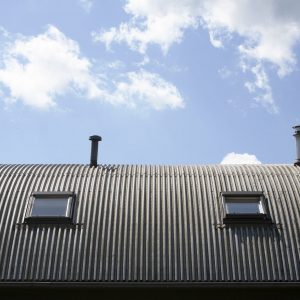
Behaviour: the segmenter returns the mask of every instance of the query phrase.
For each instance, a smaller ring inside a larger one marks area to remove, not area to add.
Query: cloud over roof
[[[261,164],[261,162],[257,159],[255,155],[250,154],[246,153],[241,154],[233,152],[229,153],[222,159],[221,164]]]
[[[278,108],[273,98],[272,91],[265,68],[265,64],[269,63],[277,70],[277,74],[282,77],[293,71],[296,66],[296,57],[294,49],[300,38],[300,2],[292,0],[286,1],[268,0],[264,1],[256,0],[245,0],[241,1],[227,0],[193,0],[181,1],[167,0],[163,1],[157,0],[127,0],[123,10],[130,16],[129,21],[123,22],[117,26],[101,30],[93,33],[94,40],[103,42],[108,49],[112,43],[125,43],[133,50],[145,54],[149,45],[155,44],[159,46],[165,54],[174,43],[179,43],[183,40],[185,31],[189,29],[202,27],[208,31],[211,43],[214,47],[222,48],[234,35],[240,37],[235,44],[243,70],[251,73],[254,78],[252,82],[246,82],[246,86],[254,96],[254,100],[271,112],[278,113]],[[262,76],[265,80],[261,81]]]
[[[19,100],[25,104],[40,109],[48,109],[57,105],[57,98],[68,93],[73,93],[80,97],[108,102],[114,105],[124,105],[130,107],[146,106],[156,110],[171,108],[183,108],[184,100],[175,86],[157,74],[141,70],[116,74],[108,79],[107,74],[93,72],[94,64],[92,60],[82,55],[78,43],[68,37],[56,27],[49,25],[45,32],[36,36],[19,36],[6,46],[0,59],[0,84],[8,88],[9,94],[6,98],[7,102],[11,103]]]

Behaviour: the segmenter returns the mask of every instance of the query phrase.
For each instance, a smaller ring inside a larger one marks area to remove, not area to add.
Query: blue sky
[[[101,135],[103,139],[99,149],[100,163],[171,164],[268,163],[293,163],[295,156],[292,126],[300,123],[299,76],[300,2],[296,0],[209,0],[134,0],[120,1],[64,0],[13,0],[0,2],[0,144],[1,163],[88,163],[90,147],[89,136],[95,134]]]

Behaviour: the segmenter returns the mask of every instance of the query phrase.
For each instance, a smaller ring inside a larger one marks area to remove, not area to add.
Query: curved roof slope
[[[85,165],[0,165],[0,281],[158,281],[226,281],[230,282],[237,281],[300,281],[300,192],[299,168],[290,165],[198,166],[159,166],[113,165],[91,168]],[[75,191],[77,204],[76,215],[76,225],[27,225],[23,223],[26,205],[30,196],[33,191]],[[222,221],[222,208],[220,191],[263,191],[267,198],[274,225],[250,225],[218,226]]]

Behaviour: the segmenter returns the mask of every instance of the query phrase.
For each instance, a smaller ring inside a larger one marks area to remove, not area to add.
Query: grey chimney
[[[295,130],[294,136],[296,139],[296,156],[297,154],[296,159],[294,165],[300,166],[300,125],[298,125],[293,127]]]
[[[94,135],[89,137],[89,140],[91,140],[91,152],[90,163],[90,167],[95,167],[99,164],[97,162],[98,154],[98,142],[103,140],[102,139],[100,136]]]

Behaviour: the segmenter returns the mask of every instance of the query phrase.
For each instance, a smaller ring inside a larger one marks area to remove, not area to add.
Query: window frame
[[[268,206],[267,200],[263,192],[258,191],[256,192],[247,192],[237,191],[233,192],[221,192],[223,208],[223,224],[243,224],[268,223],[272,223]],[[227,206],[226,202],[230,199],[233,199],[236,198],[243,200],[247,203],[247,198],[253,200],[253,198],[257,198],[258,202],[262,206],[263,213],[228,213]]]
[[[33,192],[28,203],[24,220],[24,223],[43,224],[70,224],[74,223],[74,219],[75,199],[75,192]],[[48,199],[63,198],[67,198],[66,216],[33,216],[32,213],[33,208],[35,199],[39,198]]]

